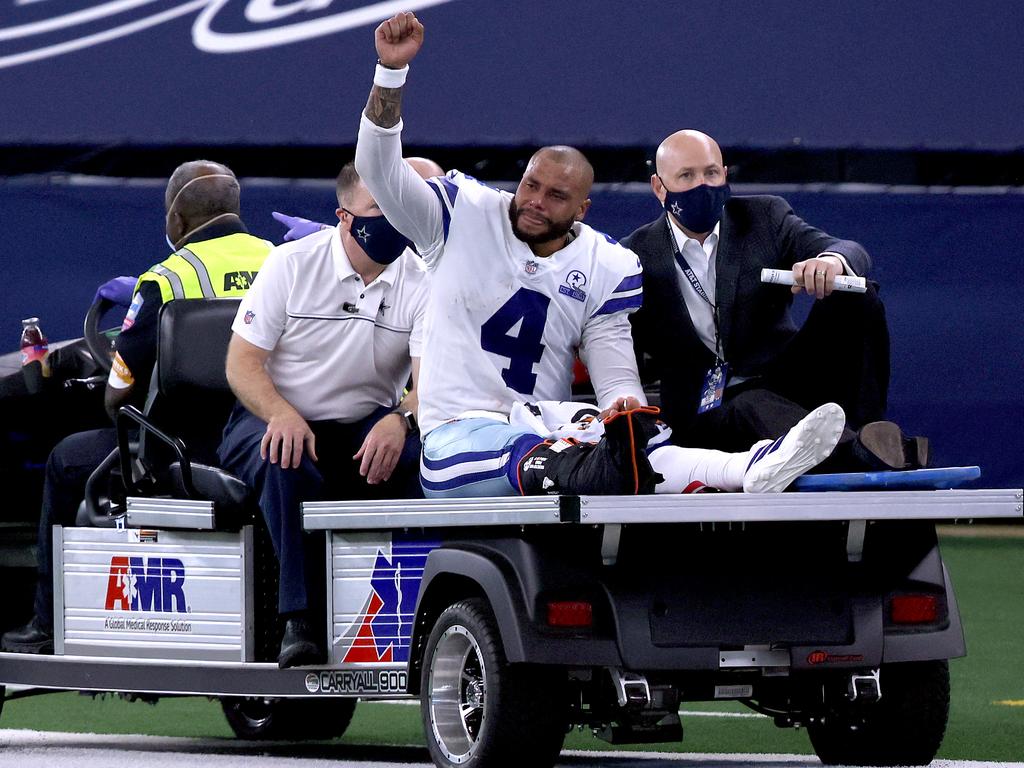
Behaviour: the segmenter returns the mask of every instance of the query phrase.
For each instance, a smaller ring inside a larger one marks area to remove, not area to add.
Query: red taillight
[[[939,620],[939,602],[936,595],[897,595],[892,598],[890,604],[892,622],[896,624],[918,624],[933,623]]]
[[[579,601],[558,601],[547,603],[547,622],[549,626],[579,628],[593,626],[593,613],[592,606],[589,602]]]

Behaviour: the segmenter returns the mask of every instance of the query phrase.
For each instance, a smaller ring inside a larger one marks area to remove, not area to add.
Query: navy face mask
[[[666,211],[672,214],[683,227],[692,232],[702,234],[712,230],[721,217],[725,202],[729,199],[731,193],[729,185],[713,186],[703,184],[686,191],[678,192],[667,191],[663,205]]]
[[[406,247],[411,246],[411,242],[389,223],[383,215],[371,217],[358,216],[343,208],[352,217],[352,221],[350,233],[369,258],[378,264],[385,265],[392,263],[402,254]]]

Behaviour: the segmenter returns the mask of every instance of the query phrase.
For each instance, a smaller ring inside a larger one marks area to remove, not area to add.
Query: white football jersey
[[[643,398],[633,355],[628,316],[642,301],[642,270],[635,254],[586,224],[576,223],[572,242],[546,259],[538,256],[513,234],[509,213],[512,195],[489,187],[457,171],[427,181],[442,206],[443,237],[420,252],[432,273],[419,384],[419,417],[425,431],[468,412],[510,413],[514,401],[569,400],[576,351],[588,366],[600,403],[624,394]]]

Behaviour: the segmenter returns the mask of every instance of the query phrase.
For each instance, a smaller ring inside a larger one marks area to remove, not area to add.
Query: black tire
[[[328,697],[313,699],[252,698],[227,697],[221,699],[221,706],[228,722],[237,737],[250,740],[328,740],[342,736],[350,723],[356,706],[356,699]]]
[[[827,765],[879,766],[894,765],[926,765],[933,760],[942,742],[948,719],[950,695],[948,661],[929,661],[883,665],[880,672],[881,699],[875,704],[865,708],[858,721],[843,721],[838,718],[826,718],[823,723],[809,724],[807,730],[813,747],[820,760]]]
[[[450,606],[436,619],[427,644],[421,671],[421,712],[428,749],[436,765],[466,768],[547,768],[556,762],[568,728],[567,676],[564,670],[525,664],[511,665],[507,662],[494,616],[486,600],[473,597]]]

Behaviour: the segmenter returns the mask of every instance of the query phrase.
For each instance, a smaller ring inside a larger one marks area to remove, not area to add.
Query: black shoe
[[[284,634],[282,639],[278,662],[281,669],[299,666],[320,664],[324,662],[323,653],[315,639],[315,635],[305,618],[291,618],[286,621]]]
[[[930,446],[928,437],[918,436],[907,438],[909,444],[906,448],[906,452],[909,460],[914,468],[924,469],[930,465]]]
[[[926,437],[906,437],[895,423],[884,421],[876,421],[862,427],[853,443],[852,450],[857,459],[872,470],[913,470],[927,467],[929,462],[929,443]]]
[[[40,654],[54,654],[54,642],[53,631],[43,626],[37,617],[33,616],[29,623],[22,627],[4,633],[0,642],[0,647],[4,651],[10,652]]]

